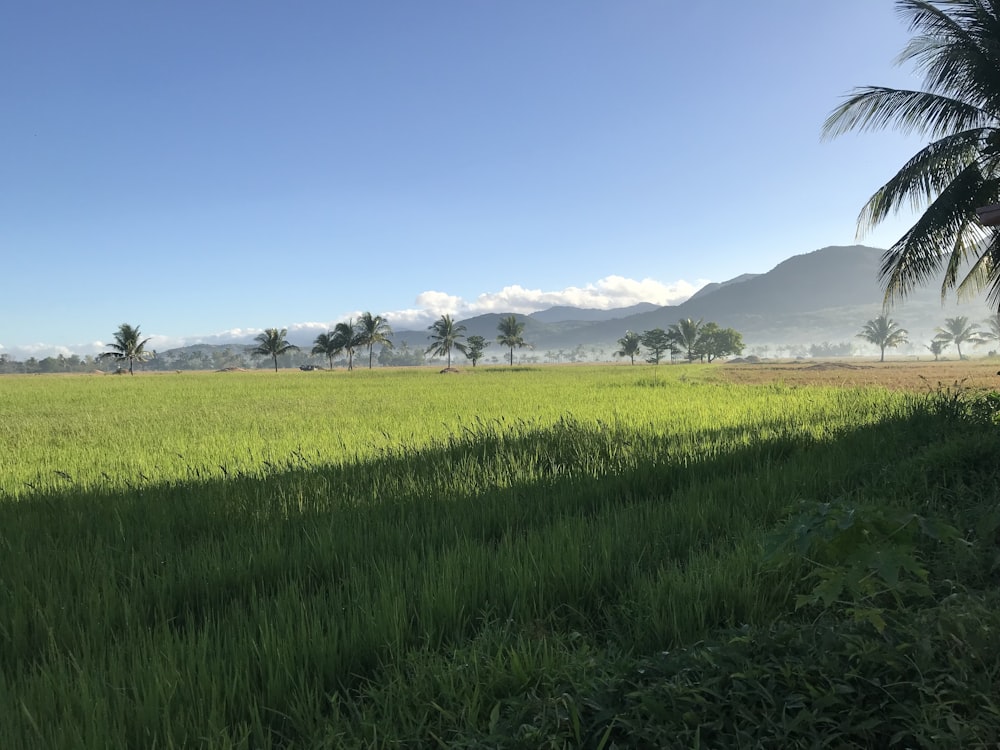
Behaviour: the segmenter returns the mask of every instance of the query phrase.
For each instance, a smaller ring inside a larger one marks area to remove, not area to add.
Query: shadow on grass
[[[588,638],[639,648],[655,638],[696,639],[715,629],[772,618],[789,606],[789,582],[767,579],[759,565],[759,538],[802,499],[826,500],[849,495],[863,502],[926,502],[922,493],[949,468],[931,454],[963,428],[920,409],[821,440],[776,422],[746,428],[720,428],[679,439],[566,419],[550,427],[486,422],[418,452],[399,447],[370,460],[340,463],[295,454],[258,472],[140,487],[126,492],[58,492],[0,505],[0,567],[8,583],[0,591],[0,691],[38,695],[40,674],[89,676],[117,665],[121,681],[142,679],[127,672],[128,653],[159,653],[172,670],[202,670],[201,684],[188,684],[193,704],[231,678],[244,694],[226,699],[219,714],[227,725],[246,723],[264,705],[271,714],[260,730],[304,737],[302,704],[321,705],[329,693],[352,688],[413,646],[458,644],[486,621],[511,617],[526,627],[580,631]],[[635,625],[636,614],[677,622],[681,610],[688,619],[672,625]],[[981,461],[961,465],[949,481],[968,482]],[[190,662],[195,643],[208,650],[212,663]],[[670,603],[687,590],[704,601]],[[91,690],[114,680],[87,676]],[[42,722],[58,720],[36,705]]]

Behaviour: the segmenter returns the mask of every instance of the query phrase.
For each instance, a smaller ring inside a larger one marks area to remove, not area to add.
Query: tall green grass
[[[919,398],[885,391],[728,386],[698,381],[696,368],[596,368],[478,369],[454,377],[421,372],[181,374],[130,378],[3,378],[0,391],[0,747],[91,748],[120,747],[445,747],[465,732],[498,726],[502,702],[539,691],[554,674],[584,673],[588,659],[622,659],[678,648],[725,628],[767,624],[790,606],[797,581],[762,564],[762,537],[801,500],[826,500],[862,492],[884,468],[933,437],[933,425],[917,419]]]

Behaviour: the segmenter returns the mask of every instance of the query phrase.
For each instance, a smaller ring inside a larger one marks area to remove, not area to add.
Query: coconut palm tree
[[[678,323],[669,326],[667,332],[676,344],[685,351],[689,362],[693,362],[696,357],[700,356],[698,352],[698,347],[701,330],[703,326],[703,318],[696,321],[690,318],[680,320]]]
[[[360,345],[367,347],[369,354],[369,370],[373,365],[373,346],[378,344],[385,348],[392,348],[391,336],[393,332],[386,319],[381,316],[374,316],[369,312],[364,312],[356,325]]]
[[[625,336],[617,340],[621,348],[613,354],[616,356],[622,357],[629,356],[633,366],[635,362],[635,356],[640,352],[641,342],[641,338],[638,333],[627,330]]]
[[[344,350],[339,337],[333,332],[319,334],[316,338],[311,353],[315,355],[322,355],[327,356],[331,371],[334,367],[333,362],[334,358]]]
[[[133,365],[136,361],[142,363],[152,358],[156,354],[145,351],[145,346],[151,338],[140,340],[141,335],[139,326],[132,326],[124,322],[114,334],[114,343],[109,344],[111,351],[105,352],[99,355],[99,359],[113,359],[121,363],[127,361],[130,375],[134,375]]]
[[[355,349],[361,346],[361,338],[355,324],[351,318],[346,322],[337,323],[332,333],[339,351],[346,352],[348,360],[348,371],[353,371],[353,357]]]
[[[866,340],[880,348],[880,362],[884,362],[884,353],[886,348],[894,348],[900,344],[907,342],[907,334],[909,333],[884,313],[871,320],[867,321],[862,330],[857,336]]]
[[[977,324],[970,323],[965,315],[946,319],[944,326],[934,329],[938,332],[934,339],[946,344],[955,344],[959,355],[959,360],[963,359],[961,348],[961,343],[981,344],[984,340],[979,332]]]
[[[464,354],[467,354],[467,345],[459,340],[465,338],[464,332],[467,328],[463,325],[456,325],[450,315],[444,314],[427,329],[432,332],[428,337],[433,341],[425,352],[437,356],[447,356],[447,367],[451,368],[451,351],[453,347]]]
[[[912,227],[883,254],[880,274],[888,304],[943,273],[942,296],[955,287],[961,297],[988,288],[991,303],[1000,305],[1000,231],[979,222],[975,209],[1000,202],[1000,58],[1000,4],[992,0],[896,0],[897,11],[908,20],[913,36],[898,60],[911,63],[924,77],[922,89],[910,90],[868,86],[853,90],[828,117],[822,129],[825,137],[835,137],[850,131],[870,131],[891,128],[924,136],[930,142],[904,164],[895,176],[878,189],[863,207],[858,220],[859,234],[877,225],[900,209],[916,206],[923,211]]]
[[[278,372],[277,357],[289,351],[296,351],[300,348],[288,342],[285,338],[287,334],[287,329],[267,328],[253,339],[258,342],[257,346],[250,349],[250,354],[256,356],[269,356],[273,358],[275,372]]]
[[[510,349],[510,365],[513,366],[513,354],[514,348],[521,348],[528,345],[523,338],[523,332],[526,324],[518,321],[515,315],[511,314],[502,318],[498,325],[498,330],[500,334],[497,338],[498,343]]]

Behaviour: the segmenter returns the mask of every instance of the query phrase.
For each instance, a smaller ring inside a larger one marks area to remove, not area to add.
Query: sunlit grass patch
[[[428,371],[333,373],[212,373],[142,378],[11,378],[0,404],[0,746],[91,747],[125,746],[308,747],[423,746],[434,733],[445,744],[503,727],[532,695],[560,716],[559,694],[583,690],[586,670],[610,675],[618,664],[693,643],[729,628],[767,625],[792,607],[797,579],[763,563],[764,536],[803,501],[897,502],[935,481],[943,432],[918,395],[875,389],[732,385],[691,378],[697,369],[661,367],[651,388],[649,367],[477,368],[455,378]],[[902,456],[925,461],[902,482],[884,470]]]

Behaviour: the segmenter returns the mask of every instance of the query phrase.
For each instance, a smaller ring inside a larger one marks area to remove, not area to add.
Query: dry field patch
[[[879,386],[892,389],[929,390],[942,386],[953,386],[957,383],[969,388],[1000,389],[1000,359],[983,359],[956,361],[890,361],[883,363],[852,358],[836,360],[750,363],[722,364],[718,371],[719,380],[739,384],[781,383],[786,385],[857,386]]]

